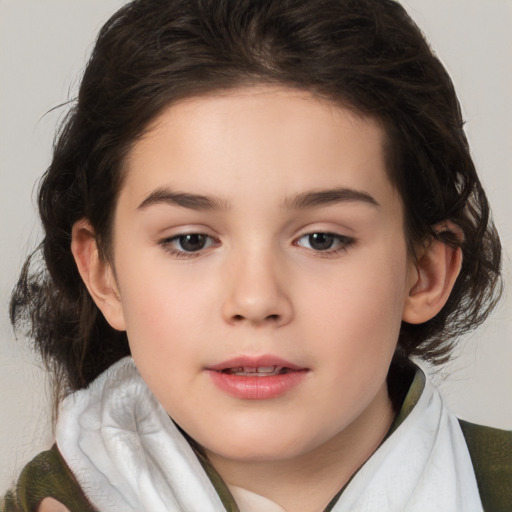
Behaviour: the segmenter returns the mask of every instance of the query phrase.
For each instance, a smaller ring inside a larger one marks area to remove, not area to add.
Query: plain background
[[[41,238],[34,206],[35,182],[49,164],[54,130],[66,111],[65,107],[50,110],[74,97],[81,73],[97,31],[108,16],[125,2],[120,0],[0,0],[0,227],[1,233],[0,290],[0,495],[10,485],[20,469],[35,453],[48,447],[51,442],[49,387],[28,342],[14,337],[8,318],[8,302],[10,293],[25,257]],[[512,280],[511,274],[512,236],[512,93],[512,0],[402,0],[410,13],[425,33],[451,74],[463,105],[468,136],[479,172],[487,190],[504,246],[505,296],[499,307],[483,327],[461,341],[457,359],[434,373],[434,377],[455,413],[465,419],[504,428],[512,428]]]

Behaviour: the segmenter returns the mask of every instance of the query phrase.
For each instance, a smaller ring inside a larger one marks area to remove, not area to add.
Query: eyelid
[[[173,235],[161,238],[158,243],[166,253],[177,258],[189,259],[201,256],[211,248],[219,245],[220,243],[216,237],[202,231],[190,229],[188,230],[182,231]],[[188,251],[183,248],[179,249],[176,244],[179,240],[188,236],[194,236],[192,235],[202,236],[207,239],[207,245],[194,251]]]
[[[187,227],[174,234],[162,237],[157,241],[158,245],[168,254],[177,258],[187,259],[199,257],[212,248],[218,247],[221,243],[218,237],[207,232],[210,231],[199,226],[197,228]],[[337,232],[331,229],[314,228],[306,231],[294,238],[291,244],[300,247],[318,256],[322,256],[327,257],[336,255],[349,249],[356,241],[355,237]],[[300,241],[317,234],[326,235],[334,239],[333,247],[323,249],[312,247],[302,243]],[[201,247],[196,250],[189,250],[177,247],[180,239],[195,235],[205,237],[206,241],[205,246]]]
[[[317,229],[302,234],[294,240],[294,245],[301,247],[312,252],[316,255],[325,257],[339,254],[347,250],[355,244],[356,240],[354,237],[342,234],[327,230]],[[310,248],[299,243],[301,239],[307,238],[316,234],[320,234],[330,236],[337,240],[337,244],[334,248],[320,249],[316,249],[310,246]]]

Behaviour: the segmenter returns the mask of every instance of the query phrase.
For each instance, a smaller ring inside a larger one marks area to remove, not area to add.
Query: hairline
[[[403,214],[403,231],[409,256],[414,258],[414,247],[418,241],[413,240],[406,220],[406,204],[399,186],[398,165],[397,158],[399,152],[392,134],[395,130],[392,122],[383,115],[367,112],[363,109],[357,107],[340,93],[335,95],[322,91],[320,87],[308,86],[298,84],[265,76],[246,75],[242,73],[226,82],[220,84],[214,83],[197,85],[195,89],[189,90],[165,101],[161,105],[138,132],[128,139],[118,165],[116,180],[116,189],[111,210],[111,214],[105,232],[98,239],[98,248],[101,257],[113,264],[113,247],[114,225],[119,196],[124,185],[127,174],[127,162],[134,147],[157,127],[160,118],[166,110],[178,104],[196,99],[227,95],[234,91],[269,86],[301,92],[309,94],[320,102],[346,110],[360,120],[371,120],[377,124],[382,134],[382,152],[387,176],[393,188],[397,192]]]

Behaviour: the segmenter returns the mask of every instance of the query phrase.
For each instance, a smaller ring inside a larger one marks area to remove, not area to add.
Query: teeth
[[[255,369],[257,373],[273,373],[276,369],[278,367],[274,366],[271,366],[267,367],[259,367]],[[255,370],[245,367],[244,366],[244,371],[250,371]]]
[[[245,376],[264,376],[277,375],[281,373],[285,368],[275,366],[259,367],[247,367],[243,366],[245,367],[231,368],[226,371],[231,374]]]

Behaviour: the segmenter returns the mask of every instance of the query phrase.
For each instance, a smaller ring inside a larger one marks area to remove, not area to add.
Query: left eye
[[[197,252],[213,245],[214,241],[211,236],[199,233],[191,233],[189,234],[185,234],[173,237],[169,239],[165,240],[164,244],[178,252],[189,253]]]
[[[298,238],[297,245],[320,252],[324,251],[345,249],[353,243],[353,239],[345,236],[333,234],[333,233],[318,232],[316,233],[311,233]]]

